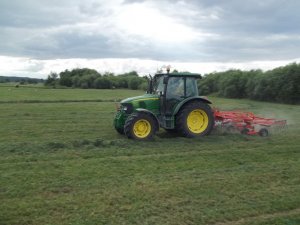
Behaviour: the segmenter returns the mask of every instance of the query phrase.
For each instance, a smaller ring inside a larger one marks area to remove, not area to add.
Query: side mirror
[[[151,75],[149,75],[148,80],[148,85],[147,92],[145,93],[149,94],[153,92],[153,79]]]

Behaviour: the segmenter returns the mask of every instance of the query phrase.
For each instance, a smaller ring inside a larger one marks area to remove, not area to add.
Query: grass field
[[[0,92],[1,90],[0,99],[0,103],[16,103],[23,102],[27,103],[52,102],[65,102],[88,101],[113,101],[122,99],[126,96],[131,96],[137,93],[142,93],[141,91],[137,91],[125,89],[114,89],[116,90],[111,89],[103,91],[104,90],[90,89],[49,89],[39,85],[34,85],[17,88],[11,84],[12,85],[2,86],[0,84]]]
[[[288,119],[289,128],[265,138],[215,132],[209,136],[198,139],[188,139],[170,135],[161,130],[153,141],[143,142],[132,141],[116,133],[112,126],[115,108],[113,100],[141,94],[141,91],[117,90],[91,90],[0,87],[0,224],[116,224],[274,224],[300,225],[300,106],[216,98],[211,98],[215,107],[223,109],[240,109],[249,110],[262,115]]]

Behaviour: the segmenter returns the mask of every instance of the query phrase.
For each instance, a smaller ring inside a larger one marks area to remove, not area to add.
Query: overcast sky
[[[300,62],[300,0],[205,0],[155,0],[149,1],[135,0],[0,0],[0,75],[10,75],[46,78],[50,71],[59,72],[67,69],[87,67],[96,69],[100,72],[109,71],[118,73],[136,70],[142,74],[153,73],[164,65],[170,65],[175,69],[203,73],[225,70],[230,68],[251,69],[261,68],[265,70],[293,62]]]

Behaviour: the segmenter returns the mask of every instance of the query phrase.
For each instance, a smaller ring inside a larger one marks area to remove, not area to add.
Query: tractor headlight
[[[122,106],[122,110],[127,114],[129,114],[133,112],[133,107],[131,103],[123,103]]]

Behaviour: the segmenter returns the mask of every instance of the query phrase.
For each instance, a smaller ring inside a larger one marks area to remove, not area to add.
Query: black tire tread
[[[123,128],[119,128],[115,127],[115,129],[119,134],[124,135],[124,126]]]
[[[133,122],[137,117],[137,114],[134,113],[130,115],[125,122],[124,128],[124,132],[125,134],[128,138],[132,138],[131,135],[130,128]]]

